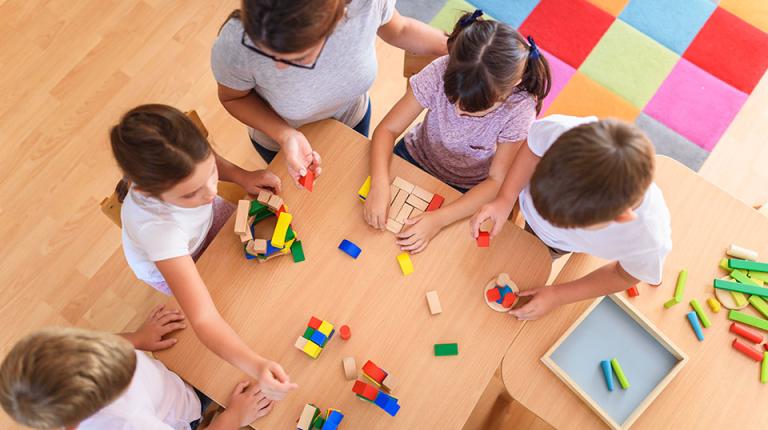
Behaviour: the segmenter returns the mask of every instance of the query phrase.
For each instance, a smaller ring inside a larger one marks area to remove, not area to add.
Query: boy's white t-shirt
[[[650,284],[659,284],[662,279],[663,263],[672,246],[670,215],[661,190],[653,182],[647,191],[641,204],[635,211],[637,219],[627,223],[612,223],[605,227],[597,230],[591,230],[580,228],[560,228],[554,226],[542,218],[534,206],[528,185],[522,191],[519,197],[521,209],[526,221],[540,239],[550,247],[566,251],[590,254],[606,260],[618,261],[622,268],[633,277]],[[528,146],[534,154],[540,157],[552,146],[562,133],[581,124],[597,121],[597,117],[577,117],[561,115],[552,115],[533,122],[528,137]]]
[[[201,403],[194,390],[160,362],[147,356],[144,352],[136,351],[137,362],[135,371],[129,387],[114,401],[80,424],[77,430],[170,430],[190,430],[190,423],[201,418]]]
[[[154,284],[164,282],[164,278],[157,268],[154,262],[186,255],[192,255],[203,243],[213,221],[213,203],[193,208],[184,208],[169,204],[159,199],[141,194],[132,187],[126,195],[121,210],[123,250],[128,264],[139,279]]]

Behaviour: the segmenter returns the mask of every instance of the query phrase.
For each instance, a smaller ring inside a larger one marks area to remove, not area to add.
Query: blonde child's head
[[[128,180],[141,192],[177,206],[191,208],[209,203],[215,198],[217,190],[218,173],[213,152],[208,142],[197,127],[185,114],[170,106],[158,104],[148,104],[139,106],[125,113],[118,124],[111,128],[110,138],[113,154],[124,176]]]
[[[500,22],[480,19],[483,11],[477,10],[461,17],[448,38],[449,59],[444,78],[444,91],[450,102],[456,105],[461,111],[469,113],[481,113],[491,110],[512,94],[517,87],[524,90],[536,97],[538,113],[551,86],[551,76],[548,63],[531,38],[526,39],[512,27]]]
[[[592,228],[614,221],[630,221],[634,216],[632,209],[639,205],[653,180],[655,153],[653,145],[640,129],[633,125],[618,120],[607,119],[574,127],[562,134],[544,155],[538,164],[530,182],[530,192],[535,208],[543,218],[553,225],[563,228]]]
[[[127,340],[115,335],[84,330],[58,328],[38,331],[27,336],[17,343],[5,358],[0,368],[0,404],[7,414],[20,424],[37,429],[49,429],[65,427],[74,427],[116,399],[129,385],[133,377],[136,365],[136,358],[133,346]]]

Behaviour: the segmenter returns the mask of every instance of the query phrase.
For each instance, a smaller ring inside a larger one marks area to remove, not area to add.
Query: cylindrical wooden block
[[[743,337],[748,340],[756,344],[762,343],[764,339],[763,335],[741,324],[735,322],[730,325],[729,331],[733,333]]]
[[[763,359],[763,354],[759,351],[754,348],[750,345],[738,339],[734,339],[732,344],[733,348],[741,352],[747,356],[758,362]]]

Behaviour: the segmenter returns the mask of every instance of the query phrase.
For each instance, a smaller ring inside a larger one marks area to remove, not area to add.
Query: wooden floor
[[[216,142],[218,151],[247,168],[263,167],[263,162],[251,148],[244,128],[219,105],[209,64],[210,47],[224,18],[239,2],[235,0],[133,0],[0,0],[0,237],[0,328],[0,355],[27,332],[46,325],[69,325],[113,331],[136,327],[150,307],[164,298],[133,279],[120,252],[120,231],[99,211],[98,202],[110,193],[119,175],[108,148],[107,131],[124,111],[140,103],[158,102],[198,111]],[[768,200],[768,148],[763,144],[768,122],[768,79],[764,78],[701,172],[707,177],[750,204]],[[380,73],[372,91],[374,126],[402,93],[406,83],[401,76],[402,52],[379,43]],[[497,428],[542,428],[546,425],[520,408],[489,394],[486,404],[492,406]],[[483,428],[491,428],[482,416],[472,418]],[[6,416],[1,415],[0,428],[11,427]]]

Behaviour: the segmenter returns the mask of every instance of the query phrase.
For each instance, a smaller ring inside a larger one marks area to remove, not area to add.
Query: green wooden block
[[[734,259],[729,259],[729,267],[736,269],[742,269],[750,271],[761,272],[768,272],[768,263],[756,262],[746,260]]]
[[[739,269],[733,269],[730,276],[735,280],[740,283],[760,287],[760,285],[752,280],[748,277],[747,273]]]
[[[611,361],[611,365],[616,375],[620,385],[622,389],[626,389],[630,387],[629,382],[624,373],[617,359],[613,358]]]
[[[768,283],[768,273],[763,272],[759,272],[752,271],[748,272],[748,276],[753,279],[761,280],[762,281]]]
[[[762,384],[768,383],[768,351],[763,352],[763,359],[761,365],[761,373],[760,380]]]
[[[730,310],[728,316],[730,320],[746,324],[765,331],[768,331],[768,320],[763,319],[738,311],[734,310]]]
[[[450,343],[448,344],[434,344],[434,356],[449,356],[458,355],[458,343]]]
[[[742,284],[728,281],[720,279],[714,279],[714,287],[718,289],[738,292],[749,295],[756,295],[764,297],[768,297],[768,288],[764,288],[759,286],[754,285]]]
[[[314,334],[315,330],[308,326],[303,335],[304,338],[308,340],[311,340],[312,335]]]
[[[664,307],[668,309],[680,302],[673,298],[664,303]]]
[[[701,321],[704,328],[707,328],[711,326],[711,322],[705,313],[703,309],[699,303],[695,298],[690,301],[691,308],[692,307],[698,316]]]
[[[677,281],[674,296],[674,298],[678,303],[682,301],[686,283],[687,279],[687,270],[684,269],[680,271]]]
[[[760,313],[765,317],[768,318],[768,304],[761,297],[753,295],[749,299],[749,303]]]
[[[275,215],[275,214],[268,210],[264,211],[260,211],[254,215],[255,219],[254,218],[254,223],[257,223],[265,219]]]
[[[739,292],[734,291],[730,291],[730,293],[733,299],[736,306],[736,307],[741,308],[747,305],[747,297],[743,294]]]
[[[286,242],[287,242],[296,238],[296,235],[291,226],[289,225],[287,230],[286,232],[286,236],[284,240]]]
[[[321,430],[325,423],[325,419],[322,415],[318,415],[313,422],[311,428],[313,430]]]
[[[267,206],[264,205],[256,200],[252,200],[251,203],[249,210],[249,216],[253,216],[261,211],[265,209],[268,210]]]
[[[293,259],[293,261],[297,263],[305,260],[305,257],[301,241],[297,240],[291,245],[291,252]]]

